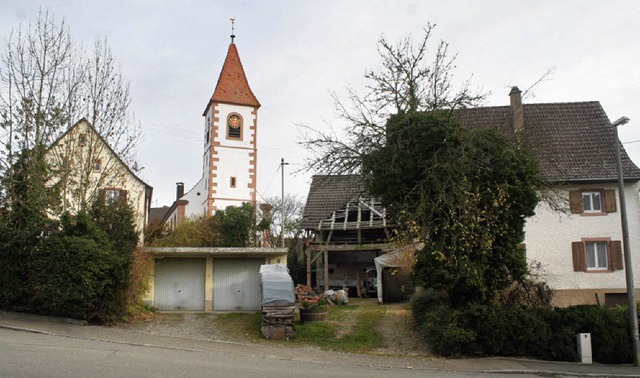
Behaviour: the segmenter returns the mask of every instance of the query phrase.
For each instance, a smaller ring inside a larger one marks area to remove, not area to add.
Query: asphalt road
[[[249,356],[232,353],[174,349],[161,347],[132,345],[4,329],[0,329],[0,377],[208,377],[339,377],[387,377],[391,376],[414,377],[487,377],[487,373],[483,374],[422,369],[406,369],[378,367],[367,365],[306,361],[271,357]],[[504,377],[502,373],[494,375]],[[518,375],[524,377],[534,375]]]

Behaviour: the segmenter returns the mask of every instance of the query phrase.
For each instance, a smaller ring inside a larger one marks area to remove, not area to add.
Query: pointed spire
[[[225,61],[213,94],[205,110],[205,115],[212,102],[226,103],[233,104],[251,106],[259,108],[260,104],[250,88],[235,44],[230,43]]]

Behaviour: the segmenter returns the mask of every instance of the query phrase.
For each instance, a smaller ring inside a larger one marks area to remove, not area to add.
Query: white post
[[[591,337],[591,333],[581,333],[577,335],[577,344],[578,350],[577,350],[581,363],[590,364],[592,363],[592,354]]]

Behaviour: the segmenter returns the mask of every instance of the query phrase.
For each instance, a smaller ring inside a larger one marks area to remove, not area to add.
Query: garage
[[[154,306],[163,311],[204,311],[205,307],[205,264],[206,260],[203,258],[164,258],[156,260],[155,273],[155,295]]]
[[[261,265],[265,263],[264,258],[223,258],[223,259],[213,259],[214,278],[213,293],[213,309],[216,311],[255,311],[260,310],[261,306],[259,269]]]

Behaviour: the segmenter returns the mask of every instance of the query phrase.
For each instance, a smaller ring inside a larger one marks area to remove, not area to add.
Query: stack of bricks
[[[295,306],[289,304],[285,305],[270,304],[262,306],[262,333],[263,337],[279,340],[292,338],[295,336],[294,329],[294,318]]]

